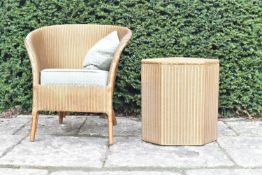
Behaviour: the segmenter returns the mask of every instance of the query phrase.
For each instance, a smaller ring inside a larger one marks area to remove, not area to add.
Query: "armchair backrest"
[[[32,46],[35,51],[35,54],[38,59],[39,69],[50,68],[81,68],[82,66],[84,57],[90,47],[91,47],[98,41],[108,34],[114,31],[117,31],[119,36],[120,42],[123,37],[131,31],[128,28],[116,26],[108,25],[84,24],[69,24],[67,25],[59,25],[44,27],[35,30],[28,34],[26,38],[25,43],[30,42]]]

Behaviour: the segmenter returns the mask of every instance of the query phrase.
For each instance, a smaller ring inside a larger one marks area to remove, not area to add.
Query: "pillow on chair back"
[[[87,53],[84,59],[83,67],[87,69],[95,69],[97,68],[103,70],[109,70],[114,54],[119,44],[119,39],[117,33],[117,31],[115,31],[109,34],[105,37],[97,42]]]

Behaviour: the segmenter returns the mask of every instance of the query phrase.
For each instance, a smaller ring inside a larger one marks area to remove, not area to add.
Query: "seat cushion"
[[[97,70],[77,69],[45,69],[41,71],[41,85],[81,85],[102,86],[107,86],[108,72],[109,71]]]
[[[114,31],[96,43],[93,47],[89,49],[84,59],[83,67],[87,68],[88,70],[89,66],[95,66],[100,69],[102,70],[106,70],[108,71],[114,55],[117,48],[119,44],[119,40],[118,36],[117,31]]]

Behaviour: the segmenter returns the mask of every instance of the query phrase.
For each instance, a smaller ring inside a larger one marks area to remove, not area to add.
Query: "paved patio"
[[[142,142],[140,138],[141,124],[139,120],[134,118],[130,118],[118,117],[118,124],[115,128],[115,145],[107,147],[107,120],[96,116],[66,116],[64,124],[58,125],[58,116],[52,116],[40,115],[39,126],[37,133],[36,141],[31,143],[28,138],[31,116],[21,116],[8,119],[0,118],[0,175],[78,175],[116,175],[120,174],[133,175],[248,175],[262,175],[262,121],[249,121],[245,119],[224,119],[219,121],[219,137],[218,141],[204,146],[158,146],[153,144]]]

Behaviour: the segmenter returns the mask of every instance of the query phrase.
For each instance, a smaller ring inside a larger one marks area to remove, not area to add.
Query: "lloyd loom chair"
[[[32,117],[32,124],[30,136],[30,141],[34,141],[38,122],[38,113],[41,111],[57,111],[59,115],[59,123],[62,123],[67,111],[68,112],[80,112],[103,113],[107,114],[108,118],[109,145],[113,143],[113,127],[116,123],[115,113],[114,113],[112,101],[115,83],[116,73],[121,53],[131,37],[132,33],[128,28],[109,25],[83,24],[71,24],[66,25],[58,25],[40,28],[29,33],[25,40],[25,45],[31,62],[33,75],[33,94]],[[78,86],[62,85],[40,85],[40,74],[41,70],[50,68],[63,69],[81,69],[84,57],[88,50],[98,41],[105,36],[113,31],[117,31],[120,42],[114,55],[109,71],[107,84],[105,87],[97,86],[86,86],[82,85]]]

